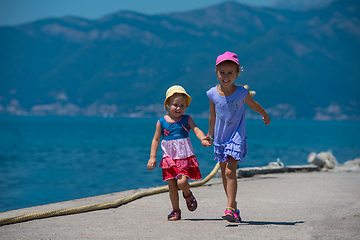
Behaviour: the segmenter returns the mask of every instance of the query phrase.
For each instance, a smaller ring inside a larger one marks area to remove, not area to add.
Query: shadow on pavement
[[[297,224],[304,223],[305,223],[305,221],[287,222],[276,222],[258,221],[242,221],[241,223],[233,224],[228,225],[227,227],[236,227],[240,225],[276,225],[293,226]]]
[[[304,223],[306,222],[304,221],[286,222],[282,222],[256,221],[241,221],[240,223],[236,223],[228,225],[228,227],[232,227],[240,225],[276,225],[293,226],[297,224]],[[190,221],[226,221],[223,219],[218,218],[220,219],[183,219],[181,220]]]

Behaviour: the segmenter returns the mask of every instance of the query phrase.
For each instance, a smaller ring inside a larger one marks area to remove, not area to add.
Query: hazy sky
[[[108,14],[123,10],[129,10],[141,13],[148,14],[169,13],[167,12],[183,11],[210,6],[227,1],[221,0],[183,0],[179,1],[163,0],[80,0],[0,0],[0,26],[12,26],[37,20],[50,17],[63,17],[69,15],[86,18],[87,19],[96,19]],[[260,6],[265,6],[274,0],[232,0],[246,4]]]

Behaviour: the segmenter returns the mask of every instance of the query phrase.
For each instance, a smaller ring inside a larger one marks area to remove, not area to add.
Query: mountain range
[[[50,18],[17,26],[0,28],[0,113],[20,115],[88,115],[144,117],[163,115],[163,103],[167,88],[175,84],[183,85],[193,100],[187,112],[201,116],[207,116],[209,106],[206,91],[218,83],[214,70],[216,57],[226,51],[236,52],[244,70],[235,83],[241,85],[249,85],[251,90],[256,91],[255,99],[275,118],[310,118],[324,120],[360,119],[360,80],[360,2],[356,0],[337,0],[325,6],[295,11],[276,8],[246,6],[233,1],[191,11],[152,15],[126,11],[117,12],[93,21],[76,17]],[[249,112],[248,117],[257,115]]]

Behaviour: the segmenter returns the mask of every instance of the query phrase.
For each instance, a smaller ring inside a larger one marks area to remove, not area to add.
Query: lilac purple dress
[[[217,90],[217,86],[216,86],[207,91],[207,95],[210,101],[214,103],[215,107],[216,119],[214,129],[214,146],[215,160],[219,162],[227,162],[228,156],[232,156],[236,160],[243,162],[243,158],[246,156],[247,150],[245,124],[245,100],[248,90],[243,87],[238,86],[233,94],[225,97],[220,95]]]

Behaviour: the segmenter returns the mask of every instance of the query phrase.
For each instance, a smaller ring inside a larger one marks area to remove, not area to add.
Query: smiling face
[[[168,102],[169,102],[168,109],[168,114],[172,119],[176,121],[181,118],[185,111],[186,107],[186,97],[183,95],[178,95],[176,94],[171,97]]]
[[[237,77],[238,77],[239,73],[239,68],[237,64],[231,61],[227,61],[223,62],[218,65],[217,66],[215,71],[218,79],[222,87],[226,87],[234,85],[234,82]]]

